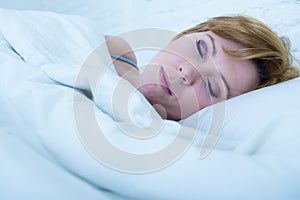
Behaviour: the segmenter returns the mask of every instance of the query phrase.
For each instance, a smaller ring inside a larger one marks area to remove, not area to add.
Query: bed
[[[96,19],[105,15],[93,7],[103,2],[91,1],[86,4],[80,1],[61,7],[57,6],[60,2],[55,0],[53,4],[38,3],[33,1],[36,11],[23,11],[5,8],[0,10],[0,109],[1,113],[0,146],[0,199],[7,199],[254,199],[299,199],[300,165],[299,155],[300,149],[300,132],[299,127],[300,111],[299,78],[245,94],[202,110],[190,117],[179,122],[160,119],[149,104],[140,94],[136,93],[129,97],[122,93],[117,97],[113,90],[132,91],[132,87],[116,75],[108,57],[103,35],[106,32],[114,33],[122,29],[140,28],[142,21],[134,20],[126,27],[115,25],[110,26]],[[296,11],[300,4],[296,1],[284,1],[274,5],[272,9],[265,9],[272,1],[264,1],[260,4],[244,4],[231,1],[238,4],[234,9],[207,11],[198,17],[204,19],[208,16],[230,12],[244,8],[241,12],[255,15],[267,20],[272,27],[290,37],[294,57],[299,60],[299,15]],[[102,80],[91,83],[94,100],[87,97],[77,77],[83,74],[83,81],[87,80],[83,69],[96,69],[94,74],[101,73]],[[153,8],[156,2],[141,1],[138,6],[147,5],[149,10],[158,18],[173,13],[165,5],[157,10]],[[130,12],[130,1],[122,1],[122,6],[129,9],[124,12],[127,20],[134,19]],[[126,113],[115,99],[129,99]],[[112,9],[105,14],[112,13],[121,7],[113,1],[110,5]],[[189,18],[185,24],[173,28],[177,30],[196,19]],[[210,7],[220,1],[212,1],[212,3],[204,3],[202,7]],[[290,12],[288,23],[282,24],[286,17],[285,12]],[[117,22],[120,16],[116,15],[110,22]],[[188,1],[184,5],[189,8],[194,1]],[[275,19],[269,20],[276,13],[280,16]],[[179,7],[181,3],[174,3],[174,9]],[[165,26],[167,22],[162,21],[158,26]],[[260,13],[255,8],[264,8]],[[277,12],[284,7],[285,11]],[[154,23],[148,18],[149,24]]]

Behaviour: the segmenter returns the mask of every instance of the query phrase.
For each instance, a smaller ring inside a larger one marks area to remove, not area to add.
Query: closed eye
[[[209,79],[207,77],[207,84],[208,90],[211,96],[215,98],[219,98],[219,94],[217,94],[217,91],[216,93],[212,87],[212,85]]]
[[[205,53],[207,50],[207,46],[204,40],[196,40],[196,47],[198,52],[202,59],[203,58],[204,58]]]
[[[200,53],[201,58],[203,58],[203,55],[201,43],[204,41],[202,40],[197,40],[196,43],[196,47],[198,51],[199,55]]]

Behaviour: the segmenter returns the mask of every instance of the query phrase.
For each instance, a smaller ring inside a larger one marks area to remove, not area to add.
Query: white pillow
[[[192,127],[197,127],[198,134],[213,134],[218,137],[217,147],[231,149],[236,147],[249,136],[254,133],[260,131],[265,128],[269,130],[272,128],[266,128],[272,120],[277,119],[291,112],[298,112],[300,117],[300,95],[299,91],[300,87],[300,77],[292,80],[281,83],[244,94],[214,105],[208,107],[181,121],[182,124]],[[292,131],[288,126],[284,128],[287,132]],[[217,129],[214,133],[213,129]]]

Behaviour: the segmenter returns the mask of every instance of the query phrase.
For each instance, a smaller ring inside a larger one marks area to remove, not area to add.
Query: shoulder
[[[105,35],[105,38],[108,49],[111,55],[112,54],[119,55],[127,58],[131,60],[136,63],[137,61],[135,54],[132,48],[128,42],[123,38],[119,37],[120,36]]]

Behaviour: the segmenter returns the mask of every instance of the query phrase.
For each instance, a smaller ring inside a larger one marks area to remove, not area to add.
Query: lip
[[[164,91],[168,94],[172,96],[172,93],[169,87],[168,80],[168,78],[163,68],[164,67],[161,67],[159,73],[159,77],[160,85],[163,90]]]

